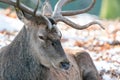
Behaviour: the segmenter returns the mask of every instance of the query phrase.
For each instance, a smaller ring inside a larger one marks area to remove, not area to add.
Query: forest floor
[[[101,20],[97,17],[93,15],[87,14],[76,15],[78,16],[69,17],[69,19],[70,19],[76,23],[82,25],[83,25],[95,20],[99,22],[103,25],[105,29],[104,30],[97,25],[93,25],[86,29],[82,30],[77,30],[63,23],[62,22],[58,23],[58,27],[61,31],[62,35],[62,39],[61,40],[62,44],[65,49],[71,49],[74,51],[75,49],[75,51],[79,49],[80,50],[84,50],[88,52],[92,58],[96,67],[99,72],[99,73],[102,78],[102,80],[120,80],[120,21],[118,20],[111,21],[105,20]],[[15,12],[12,12],[8,9],[4,10],[0,10],[0,48],[9,44],[14,38],[23,26],[23,23],[18,20],[16,16]]]

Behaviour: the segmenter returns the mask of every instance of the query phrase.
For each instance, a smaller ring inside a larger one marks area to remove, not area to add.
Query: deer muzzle
[[[61,61],[59,66],[61,69],[68,70],[70,67],[70,63],[67,61],[63,61],[62,63]]]
[[[55,40],[51,42],[54,42],[52,44],[57,52],[56,55],[59,55],[58,60],[58,66],[59,68],[64,70],[68,70],[70,66],[70,64],[69,60],[68,60],[66,55],[63,49],[59,40]]]

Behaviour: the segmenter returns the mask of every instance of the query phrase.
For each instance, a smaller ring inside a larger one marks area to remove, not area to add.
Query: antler
[[[42,15],[49,16],[51,16],[53,11],[52,12],[52,7],[49,0],[45,0],[44,5],[43,3],[42,10],[41,11]]]
[[[36,14],[39,4],[39,0],[38,1],[37,5],[34,11],[33,9],[32,9],[24,5],[25,4],[20,4],[20,0],[16,0],[16,2],[15,2],[11,0],[0,0],[0,2],[6,3],[15,7],[23,11],[24,12],[25,12],[31,15],[40,16]]]
[[[79,14],[84,13],[90,10],[94,5],[96,1],[97,0],[92,0],[92,3],[89,7],[82,10],[68,11],[64,11],[60,10],[63,8],[61,7],[68,3],[74,1],[72,0],[66,0],[62,1],[64,0],[59,0],[56,5],[52,16],[56,22],[61,21],[76,29],[82,30],[83,29],[87,28],[92,25],[94,24],[98,24],[100,27],[104,29],[104,28],[99,22],[95,21],[92,22],[82,26],[75,23],[64,17],[65,16],[70,16]]]
[[[15,2],[11,0],[0,0],[0,2],[2,2],[12,5],[17,8],[21,10],[22,10],[22,11],[34,16],[39,17],[45,17],[53,15],[52,16],[52,17],[55,21],[56,22],[61,21],[76,29],[82,30],[83,29],[87,28],[92,25],[94,24],[98,24],[100,27],[104,29],[104,28],[99,22],[95,21],[92,22],[82,26],[75,23],[64,17],[65,16],[70,16],[79,14],[84,13],[90,10],[94,5],[96,1],[97,0],[92,0],[92,2],[90,6],[82,10],[67,11],[62,11],[61,9],[63,8],[61,7],[68,3],[73,1],[75,0],[59,0],[55,6],[55,8],[53,12],[53,14],[52,14],[51,3],[50,5],[49,0],[45,0],[45,2],[42,8],[43,11],[42,14],[37,14],[37,10],[39,5],[39,0],[38,1],[37,5],[34,11],[33,9],[32,9],[28,7],[23,4],[20,4],[20,0],[16,0],[16,2]],[[46,14],[46,12],[48,13],[50,10],[50,13],[49,14]],[[47,18],[43,18],[47,20],[47,22],[48,22]],[[49,11],[47,11],[48,8]],[[49,25],[51,25],[50,23]]]
[[[45,20],[46,24],[48,24],[49,29],[53,28],[52,27],[52,25],[47,17],[42,15],[43,14],[37,14],[37,10],[39,5],[39,0],[38,0],[37,5],[34,11],[33,9],[32,9],[28,7],[23,4],[20,4],[20,0],[16,0],[16,2],[15,2],[11,0],[0,0],[0,2],[2,2],[13,6],[17,9],[16,10],[20,9],[23,13],[25,13],[29,14],[33,16],[40,17]],[[27,15],[26,16],[27,18]]]
[[[92,0],[92,3],[90,4],[91,5],[86,8],[81,10],[68,11],[63,11],[60,13],[64,16],[69,16],[73,15],[80,14],[87,12],[92,9],[96,2],[96,0]]]

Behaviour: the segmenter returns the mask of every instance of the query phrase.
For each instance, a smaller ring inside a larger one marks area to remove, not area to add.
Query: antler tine
[[[56,3],[55,8],[53,12],[53,15],[51,16],[56,17],[59,15],[60,17],[61,13],[61,9],[64,4],[65,6],[65,4],[70,2],[74,0],[60,0]]]
[[[16,3],[19,8],[20,2],[20,0],[16,0]]]
[[[40,1],[38,0],[37,5],[34,11],[34,15],[36,15],[37,10],[39,6]]]
[[[61,21],[74,28],[80,30],[85,29],[91,26],[92,25],[96,24],[99,25],[102,29],[106,29],[99,23],[100,22],[94,21],[82,26],[75,23],[64,17],[60,17],[56,20]]]
[[[80,14],[87,12],[92,9],[96,2],[96,0],[92,0],[92,1],[91,5],[84,9],[80,10],[67,11],[63,11],[60,13],[64,16],[70,16]]]
[[[42,7],[41,11],[42,15],[49,16],[51,16],[53,11],[52,12],[52,7],[50,3],[50,0],[45,0],[45,1]]]
[[[7,4],[15,6],[15,2],[13,2],[9,0],[0,0],[0,2],[7,3]]]

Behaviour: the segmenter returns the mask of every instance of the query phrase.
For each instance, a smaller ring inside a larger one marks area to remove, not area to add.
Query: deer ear
[[[17,15],[19,19],[23,22],[26,20],[24,19],[30,20],[32,16],[33,15],[30,15],[24,12],[18,8],[15,8],[16,10]]]
[[[17,15],[20,20],[23,21],[24,21],[24,15],[22,11],[18,8],[15,8],[16,10]]]

